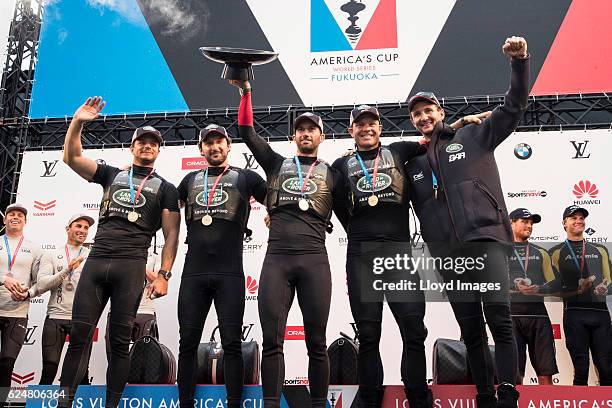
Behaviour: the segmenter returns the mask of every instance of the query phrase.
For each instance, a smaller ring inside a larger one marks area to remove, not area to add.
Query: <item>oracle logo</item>
[[[207,162],[205,158],[203,157],[192,157],[190,158],[182,158],[182,164],[181,169],[184,170],[197,170],[205,168],[207,166]]]
[[[573,189],[573,193],[577,199],[581,199],[586,196],[589,198],[596,198],[599,192],[596,184],[592,183],[587,180],[582,180],[574,185]]]
[[[305,340],[305,334],[304,327],[302,326],[288,326],[286,327],[285,336],[285,340]]]

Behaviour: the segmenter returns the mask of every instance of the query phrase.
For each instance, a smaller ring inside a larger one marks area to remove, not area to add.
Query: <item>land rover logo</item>
[[[301,190],[300,181],[298,177],[293,177],[283,181],[282,186],[283,190],[291,194],[301,194]],[[306,186],[304,190],[304,194],[310,195],[317,191],[317,187],[316,183],[312,180],[308,180],[308,184]]]
[[[392,182],[392,180],[390,176],[386,174],[378,174],[377,179],[375,183],[375,192],[383,190],[390,186]],[[372,192],[372,187],[370,183],[367,178],[364,176],[361,177],[357,183],[357,189],[362,192],[368,193]]]
[[[129,189],[120,189],[113,193],[113,201],[122,206],[132,208],[132,201],[130,191]],[[138,208],[144,206],[146,202],[146,197],[142,194],[140,194],[137,201],[133,207]]]
[[[229,196],[227,192],[217,188],[214,193],[213,197],[211,201],[210,207],[215,207],[223,204],[227,202],[229,198]],[[196,197],[196,203],[203,207],[207,206],[205,199],[204,193],[202,190]]]
[[[463,149],[463,145],[462,145],[458,143],[453,143],[448,146],[445,149],[447,153],[454,153],[459,152]]]

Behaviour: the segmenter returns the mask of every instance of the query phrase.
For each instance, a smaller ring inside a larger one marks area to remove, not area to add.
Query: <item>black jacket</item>
[[[505,140],[516,128],[527,106],[529,79],[529,67],[528,60],[511,59],[511,82],[503,104],[495,109],[490,117],[480,125],[469,125],[455,132],[449,126],[439,123],[435,128],[426,153],[418,156],[406,164],[406,176],[408,180],[410,197],[420,222],[422,235],[426,242],[460,242],[480,240],[491,240],[499,242],[512,242],[512,235],[494,154],[495,148]],[[438,182],[437,199],[434,195],[432,180],[432,167]]]

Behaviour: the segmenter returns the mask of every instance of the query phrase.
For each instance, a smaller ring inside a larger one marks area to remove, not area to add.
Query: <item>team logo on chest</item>
[[[132,208],[132,207],[137,208],[144,206],[146,203],[146,197],[142,194],[139,195],[136,203],[132,204],[132,198],[131,193],[129,189],[121,189],[114,192],[112,196],[113,201],[122,206]]]
[[[392,184],[392,180],[390,176],[386,174],[378,174],[375,183],[374,190],[369,180],[364,176],[359,179],[356,186],[359,191],[366,193],[370,193],[373,191],[375,192],[383,190],[390,186]]]

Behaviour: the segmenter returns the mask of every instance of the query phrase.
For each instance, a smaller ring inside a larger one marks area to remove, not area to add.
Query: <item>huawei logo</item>
[[[256,293],[259,286],[258,285],[257,280],[249,276],[248,276],[246,280],[246,288],[249,293],[250,294],[254,294]]]
[[[574,185],[573,189],[573,193],[577,199],[581,199],[584,197],[592,198],[596,198],[599,192],[596,184],[592,183],[587,180],[582,180]]]

